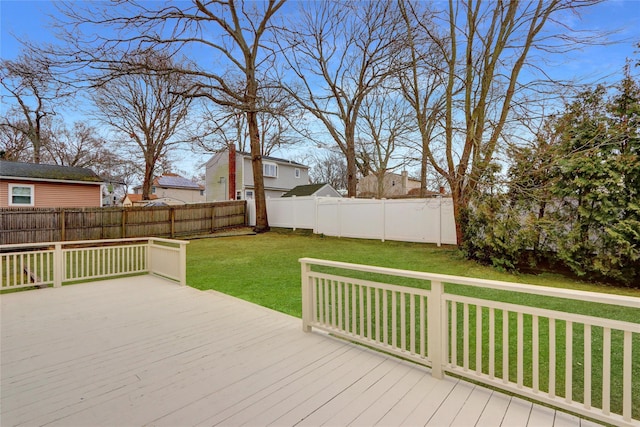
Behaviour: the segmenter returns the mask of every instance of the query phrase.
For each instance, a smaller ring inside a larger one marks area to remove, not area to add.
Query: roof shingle
[[[53,165],[3,161],[0,160],[0,177],[13,177],[17,178],[74,181],[80,181],[101,183],[104,180],[91,170],[87,168]]]

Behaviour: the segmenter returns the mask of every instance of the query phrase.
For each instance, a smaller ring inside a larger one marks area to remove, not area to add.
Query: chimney
[[[439,193],[442,195],[446,194],[445,193],[445,188],[444,186],[440,186],[439,189]]]
[[[408,172],[405,170],[401,172],[402,192],[401,194],[404,195],[408,194]]]
[[[228,200],[236,200],[236,151],[235,144],[231,144],[229,147],[229,165],[228,188]]]

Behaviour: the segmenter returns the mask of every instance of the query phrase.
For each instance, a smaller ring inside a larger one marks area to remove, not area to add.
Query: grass
[[[187,284],[201,290],[212,289],[274,309],[301,318],[300,273],[299,257],[309,257],[354,263],[496,280],[624,295],[640,297],[640,289],[620,288],[573,280],[560,275],[547,273],[536,275],[525,274],[517,275],[500,272],[492,268],[464,259],[456,248],[413,243],[325,237],[306,231],[277,230],[260,235],[194,240],[187,246]],[[620,320],[632,320],[637,313],[626,312]],[[519,301],[528,305],[538,305],[539,299],[534,297],[532,301]]]
[[[300,266],[298,258],[309,257],[354,263],[521,283],[640,297],[640,289],[622,288],[579,281],[556,274],[508,274],[464,259],[458,250],[452,247],[438,248],[434,245],[326,237],[315,235],[307,231],[276,230],[266,234],[212,239],[194,240],[187,246],[187,284],[199,289],[213,289],[301,318]],[[610,318],[637,323],[640,315],[637,309],[577,302],[528,294],[515,294],[458,285],[446,285],[447,292],[532,306]],[[557,387],[559,395],[564,395],[562,383],[565,375],[563,354],[564,342],[564,325],[559,323],[557,333],[557,346],[560,350],[557,362]],[[602,384],[601,355],[594,346],[592,384],[594,403],[599,403]],[[573,370],[574,386],[574,399],[582,400],[583,367],[576,365]],[[612,390],[620,390],[623,379],[616,374],[622,363],[621,354],[613,353]],[[634,337],[633,376],[640,376],[640,337]],[[582,329],[574,330],[574,355],[579,356],[583,345]],[[392,283],[428,288],[428,283],[395,278]],[[369,274],[339,271],[340,275],[377,280],[382,279]],[[470,342],[475,342],[475,306],[471,306],[470,329]],[[541,339],[541,372],[545,370],[547,344]],[[516,353],[510,355],[510,377],[516,377]],[[612,396],[612,410],[618,412],[621,407],[620,398]],[[531,336],[530,317],[525,316],[525,336]],[[470,349],[471,369],[475,368],[475,350],[473,344]],[[640,395],[640,381],[633,381],[633,395]],[[543,373],[540,379],[541,390],[547,388],[548,380]],[[613,334],[613,348],[619,347],[622,337]],[[497,330],[497,353],[501,353],[501,332]],[[515,317],[511,322],[510,340],[515,338]],[[595,340],[601,339],[601,331],[597,329],[592,333]],[[545,333],[546,325],[543,320],[540,326],[541,338]],[[531,364],[529,348],[525,357],[525,365]],[[525,385],[531,385],[532,378],[525,376]],[[502,366],[498,360],[495,372],[500,372]],[[640,408],[633,408],[634,416],[638,417]],[[487,329],[487,319],[483,319],[483,329]],[[457,355],[461,364],[461,346]],[[461,318],[458,327],[462,329]]]

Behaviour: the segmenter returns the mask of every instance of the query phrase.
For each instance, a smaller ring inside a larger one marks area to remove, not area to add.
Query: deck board
[[[449,377],[439,380],[432,378],[429,369],[319,333],[303,333],[299,319],[215,292],[203,292],[149,276],[141,276],[1,295],[0,325],[0,426],[139,426],[332,425],[336,426],[465,425],[580,425],[581,419]]]

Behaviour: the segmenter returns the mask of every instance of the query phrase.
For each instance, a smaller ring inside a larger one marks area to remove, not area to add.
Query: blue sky
[[[620,42],[603,48],[597,46],[586,48],[556,62],[552,66],[562,67],[567,76],[585,77],[589,80],[606,77],[612,73],[618,74],[625,62],[626,58],[640,59],[640,54],[634,44],[640,43],[640,0],[608,0],[601,4],[583,10],[581,19],[574,18],[569,24],[585,30],[616,30],[620,31],[612,37]],[[0,57],[5,58],[13,58],[20,52],[20,45],[16,38],[34,41],[53,41],[53,36],[48,15],[55,12],[55,1],[43,0],[0,0]]]
[[[626,58],[631,58],[636,62],[640,61],[640,49],[636,46],[640,40],[640,0],[608,0],[598,5],[584,9],[580,19],[569,14],[565,18],[569,26],[584,30],[617,31],[612,37],[617,43],[604,46],[596,46],[586,47],[579,51],[572,52],[564,57],[556,57],[543,67],[553,78],[574,79],[581,83],[593,83],[600,80],[611,83],[619,81]],[[34,42],[49,42],[54,41],[49,15],[56,12],[55,1],[41,0],[0,0],[0,57],[7,60],[16,57],[20,51],[20,44],[17,39],[28,40]],[[70,112],[71,121],[75,120],[77,112]],[[640,67],[634,67],[634,74],[640,74]]]

